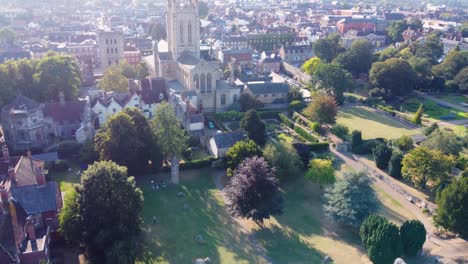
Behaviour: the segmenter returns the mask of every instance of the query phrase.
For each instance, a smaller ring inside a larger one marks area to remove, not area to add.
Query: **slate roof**
[[[46,103],[44,107],[44,114],[52,118],[56,122],[67,121],[80,122],[82,114],[84,111],[85,101],[68,101],[63,104],[59,102]]]
[[[0,216],[0,263],[10,264],[11,263],[16,263],[16,249],[13,228],[10,215],[5,214],[1,213]]]
[[[36,109],[40,107],[39,103],[23,95],[19,94],[14,99],[11,103],[3,107],[2,111],[8,112],[12,114],[16,112],[27,112]]]
[[[263,94],[272,94],[283,93],[287,93],[289,92],[289,88],[288,84],[284,83],[276,83],[267,82],[263,83],[250,83],[247,85],[250,90],[256,95]]]
[[[28,215],[40,213],[57,210],[57,182],[48,182],[45,186],[39,187],[36,185],[30,185],[21,187],[13,188],[11,191],[13,199],[18,202]]]
[[[231,85],[230,83],[225,80],[216,80],[216,89],[219,90],[238,89],[237,90],[239,89],[239,87]]]
[[[183,52],[180,57],[179,57],[177,61],[182,64],[187,65],[197,65],[200,61],[197,57],[193,56],[190,52]]]
[[[238,142],[245,139],[246,138],[245,134],[241,131],[235,131],[233,132],[229,132],[217,134],[213,137],[218,149],[226,148],[230,148],[231,147]]]
[[[172,59],[172,53],[170,52],[158,52],[158,56],[160,60],[167,60],[171,61]]]

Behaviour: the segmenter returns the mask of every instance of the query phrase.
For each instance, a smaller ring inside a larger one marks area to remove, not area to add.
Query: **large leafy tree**
[[[245,111],[244,112],[252,109],[256,109],[260,107],[261,107],[262,104],[261,103],[257,98],[252,95],[248,93],[242,93],[239,98],[238,101],[241,111]]]
[[[372,64],[373,60],[373,49],[374,49],[372,45],[369,41],[361,39],[361,40],[354,41],[350,48],[345,52],[341,54],[333,61],[343,66],[342,67],[346,70],[354,75],[358,75],[362,73],[366,73],[367,74]]]
[[[343,93],[353,85],[352,81],[351,74],[336,64],[320,64],[317,69],[313,78],[314,83],[315,81],[317,89],[323,89],[329,94],[334,96],[338,104],[342,104],[344,101],[344,97]]]
[[[9,46],[13,46],[16,38],[16,32],[10,28],[8,27],[2,27],[0,30],[0,43]]]
[[[403,40],[403,39],[402,35],[403,31],[407,29],[407,25],[405,20],[399,20],[395,21],[392,21],[387,29],[387,35],[388,35],[391,42],[399,42]]]
[[[410,64],[406,61],[401,59],[391,58],[383,62],[379,62],[373,63],[370,72],[370,79],[373,85],[377,87],[385,89],[389,95],[394,96],[404,95],[410,93],[413,89],[415,85],[416,75]]]
[[[159,146],[164,159],[171,159],[172,175],[172,180],[174,183],[178,183],[178,161],[186,147],[187,137],[184,130],[179,123],[175,114],[173,107],[164,101],[156,110],[152,123],[152,129]]]
[[[114,65],[112,66],[107,68],[103,76],[99,81],[97,85],[100,89],[107,91],[124,92],[128,92],[128,80],[122,72],[122,70],[118,65]]]
[[[158,41],[163,40],[161,39],[166,39],[167,35],[166,28],[160,23],[152,23],[149,28],[148,30],[148,34],[150,35],[153,40]]]
[[[339,55],[338,54],[344,51],[344,49],[340,44],[340,35],[336,34],[332,34],[328,36],[328,37],[320,39],[313,43],[313,44],[312,48],[315,55],[323,61],[326,62],[330,62],[335,58]]]
[[[443,55],[443,45],[441,41],[440,36],[439,34],[434,32],[435,33],[430,33],[425,39],[423,44],[419,44],[417,45],[415,54],[419,57],[428,58],[433,64],[437,63],[438,59]]]
[[[283,205],[283,201],[280,190],[278,181],[275,176],[275,172],[262,157],[252,157],[244,160],[235,172],[230,182],[226,187],[224,192],[229,202],[228,209],[231,214],[238,217],[250,218],[258,224],[262,226],[264,219],[269,219],[270,215],[277,215],[282,214]]]
[[[303,110],[303,114],[310,119],[315,122],[322,124],[333,124],[335,123],[338,110],[338,107],[335,99],[331,96],[324,94],[318,94],[312,98],[312,102]]]
[[[373,214],[368,217],[362,224],[360,228],[360,236],[363,244],[367,251],[369,257],[373,263],[384,264],[390,264],[394,263],[395,259],[401,255],[402,251],[402,246],[398,227],[394,224],[390,222],[385,218],[381,216]]]
[[[386,145],[384,144],[379,144],[374,148],[372,150],[373,154],[376,165],[379,169],[383,169],[383,170],[387,168],[389,160],[390,160],[392,153],[392,149]]]
[[[313,75],[316,71],[318,67],[322,62],[320,58],[316,57],[313,57],[303,63],[302,67],[305,73],[310,74],[308,75]]]
[[[463,68],[468,66],[468,51],[460,51],[459,48],[454,48],[449,52],[444,60],[440,64],[433,66],[433,70],[436,75],[444,78],[447,80],[452,80]]]
[[[461,177],[455,180],[437,195],[436,200],[438,206],[434,217],[434,221],[441,226],[447,229],[460,234],[464,237],[468,237],[468,177]]]
[[[371,214],[377,212],[380,206],[378,200],[374,191],[370,185],[371,183],[369,177],[362,172],[354,173],[347,173],[334,184],[332,188],[328,188],[325,193],[326,203],[324,206],[324,211],[332,220],[341,224],[357,227]]]
[[[81,184],[76,187],[76,193],[67,194],[65,207],[60,216],[60,222],[61,230],[66,239],[85,248],[88,259],[91,263],[134,263],[136,256],[136,248],[137,238],[141,231],[141,221],[140,216],[143,204],[143,198],[141,190],[137,187],[133,177],[128,177],[126,168],[109,161],[101,161],[90,166],[87,170],[83,172]]]
[[[454,81],[458,86],[460,91],[465,92],[465,93],[468,92],[468,66],[465,67],[457,73],[456,77],[455,75]]]
[[[320,185],[320,186],[328,184],[332,184],[336,182],[335,176],[335,172],[332,161],[331,160],[323,159],[312,159],[309,163],[309,168],[305,174],[305,178]]]
[[[34,74],[34,78],[39,90],[41,91],[41,100],[46,101],[52,99],[59,101],[59,95],[62,91],[67,100],[75,99],[78,94],[78,90],[81,83],[80,75],[81,76],[79,67],[75,59],[68,56],[49,54],[39,62],[36,68],[36,73]]]
[[[99,154],[101,160],[111,160],[122,166],[126,166],[131,172],[140,171],[145,168],[147,168],[149,157],[148,152],[148,147],[152,138],[142,138],[141,136],[147,128],[144,123],[139,123],[140,128],[127,112],[131,112],[133,112],[131,109],[126,112],[120,112],[112,116],[104,125],[95,136],[95,149]]]
[[[250,140],[243,140],[245,141],[240,141],[235,144],[227,151],[226,156],[226,162],[228,167],[227,174],[231,176],[238,166],[244,159],[255,156],[262,156],[262,151],[258,145],[254,141]]]
[[[428,136],[426,140],[421,143],[421,146],[431,149],[438,150],[442,152],[447,155],[458,155],[462,150],[464,146],[464,142],[458,138],[453,132],[445,132],[440,130],[436,130]]]
[[[423,224],[418,220],[410,220],[404,222],[400,229],[400,234],[404,253],[408,256],[415,256],[421,250],[424,243],[426,239],[426,230]]]
[[[402,174],[405,179],[410,181],[419,186],[426,187],[426,183],[430,183],[432,188],[436,188],[442,183],[446,182],[450,175],[451,170],[455,163],[453,157],[444,155],[443,153],[437,150],[432,150],[425,147],[419,147],[406,154],[402,162],[403,165],[402,170]]]
[[[265,144],[266,140],[266,134],[265,125],[263,122],[255,109],[250,109],[252,110],[247,111],[243,118],[241,120],[240,125],[241,129],[245,130],[247,133],[248,137],[252,140],[257,144],[262,146]]]
[[[291,143],[281,140],[278,145],[268,144],[263,151],[263,155],[270,165],[276,169],[276,174],[280,180],[284,180],[291,179],[301,174],[302,169],[303,165],[302,161],[296,150]]]

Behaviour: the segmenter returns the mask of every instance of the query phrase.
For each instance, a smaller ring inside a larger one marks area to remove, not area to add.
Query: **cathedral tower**
[[[198,12],[198,0],[168,0],[167,5],[166,21],[167,25],[167,35],[168,49],[172,54],[172,58],[176,61],[180,56],[183,51],[189,51],[194,56],[198,58],[200,57],[200,22]]]

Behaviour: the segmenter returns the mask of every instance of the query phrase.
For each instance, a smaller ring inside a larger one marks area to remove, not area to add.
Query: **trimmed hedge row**
[[[230,122],[239,121],[244,117],[245,113],[246,112],[232,111],[226,111],[228,112],[224,112],[216,113],[215,116],[216,119],[221,122]],[[280,112],[276,111],[257,111],[258,115],[263,119],[277,118]]]
[[[207,168],[211,167],[212,163],[216,160],[218,160],[216,158],[209,156],[211,157],[208,157],[201,159],[194,160],[182,163],[180,163],[179,168],[179,170],[185,170],[194,169]],[[170,166],[166,166],[161,169],[166,172],[170,171]]]
[[[283,123],[287,126],[291,128],[295,127],[294,126],[294,122],[289,119],[288,117],[281,113],[279,113],[278,116]]]
[[[317,139],[314,137],[307,131],[301,127],[295,124],[293,130],[305,139],[312,142],[317,142]]]

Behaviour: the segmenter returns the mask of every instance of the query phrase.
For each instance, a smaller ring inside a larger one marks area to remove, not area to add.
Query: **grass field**
[[[419,134],[418,130],[409,128],[402,124],[369,108],[361,106],[345,106],[340,108],[340,110],[338,114],[337,123],[345,125],[352,131],[355,130],[360,130],[364,139],[367,139],[381,137],[391,139],[397,138],[403,135],[410,135]]]
[[[463,112],[458,110],[442,106],[433,101],[417,97],[413,97],[404,101],[402,105],[402,111],[407,111],[411,114],[415,113],[419,109],[420,104],[424,104],[424,115],[431,119],[436,120],[441,120],[445,116],[453,116],[453,120],[458,120],[468,118],[468,113]]]
[[[468,98],[467,96],[457,95],[437,95],[436,98],[449,102],[455,104],[467,103],[468,105]]]

